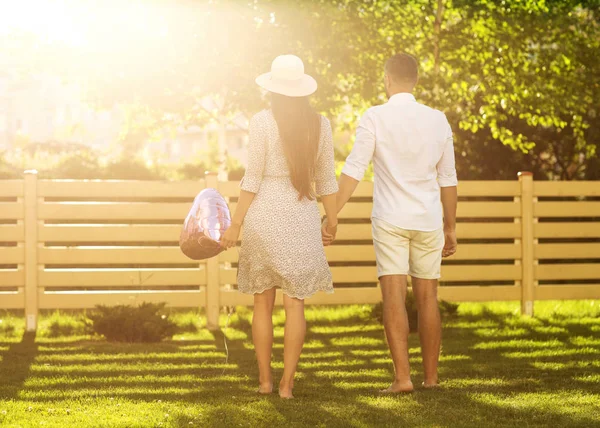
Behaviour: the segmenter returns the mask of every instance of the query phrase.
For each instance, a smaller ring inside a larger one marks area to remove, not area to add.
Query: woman
[[[317,90],[317,82],[305,73],[302,60],[289,54],[275,58],[270,72],[255,79],[258,85],[271,92],[271,109],[260,112],[251,119],[249,130],[250,134],[248,164],[232,225],[223,236],[222,245],[227,248],[235,247],[243,223],[244,235],[239,259],[238,278],[238,291],[254,295],[254,311],[252,325],[252,333],[259,369],[259,394],[270,394],[273,390],[271,363],[273,339],[272,313],[276,294],[275,287],[281,286],[286,317],[284,340],[284,371],[279,386],[279,397],[291,399],[295,373],[305,338],[304,300],[319,291],[333,292],[332,279],[322,243],[320,214],[316,197],[321,196],[328,222],[328,233],[335,235],[337,230],[336,194],[338,189],[335,176],[334,155],[330,123],[310,107],[308,96]]]

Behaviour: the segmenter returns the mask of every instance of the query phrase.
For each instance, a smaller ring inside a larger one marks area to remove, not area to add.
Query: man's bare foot
[[[265,384],[260,384],[257,392],[260,394],[265,395],[271,394],[273,391],[273,384],[271,383],[263,383]]]
[[[394,381],[389,387],[385,389],[380,391],[381,394],[393,394],[410,393],[414,391],[414,387],[411,381],[402,382],[398,381]]]
[[[427,382],[427,381],[422,383],[423,388],[428,389],[433,389],[440,388],[440,384],[436,381],[437,382]]]

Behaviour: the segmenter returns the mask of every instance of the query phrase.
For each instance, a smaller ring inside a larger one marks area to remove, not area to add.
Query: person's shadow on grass
[[[35,340],[36,336],[36,332],[25,332],[20,342],[12,343],[7,351],[2,354],[2,358],[0,364],[0,379],[3,379],[0,383],[0,400],[9,400],[17,398],[19,393],[30,374],[31,366],[37,355],[38,351],[38,346]]]

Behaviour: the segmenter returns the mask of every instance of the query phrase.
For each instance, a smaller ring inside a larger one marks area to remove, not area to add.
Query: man
[[[437,299],[437,288],[442,256],[447,257],[456,253],[457,243],[455,230],[457,199],[457,183],[452,132],[444,113],[416,102],[412,92],[418,80],[418,67],[415,58],[407,54],[398,54],[388,60],[385,67],[385,86],[389,100],[386,104],[370,108],[363,116],[356,132],[355,144],[342,172],[336,206],[340,212],[362,179],[371,161],[374,165],[374,203],[372,215],[372,228],[378,272],[383,297],[384,327],[395,369],[395,378],[390,387],[381,392],[388,393],[412,392],[413,386],[410,375],[408,348],[409,327],[405,305],[408,275],[412,276],[412,287],[417,302],[419,329],[424,369],[424,387],[431,388],[438,386],[437,370],[441,340],[441,323]],[[330,245],[334,238],[323,228],[324,245]]]

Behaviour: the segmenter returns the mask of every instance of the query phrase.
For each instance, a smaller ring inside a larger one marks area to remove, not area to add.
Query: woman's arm
[[[266,159],[266,137],[263,127],[257,119],[258,114],[251,119],[249,127],[248,163],[245,174],[241,184],[241,190],[236,209],[232,219],[232,223],[230,227],[224,234],[221,240],[221,246],[227,249],[236,246],[240,234],[241,228],[249,208],[260,188],[262,181]]]
[[[338,221],[337,213],[338,215],[337,204],[337,197],[335,193],[330,195],[322,196],[322,201],[325,211],[327,219],[326,224],[326,229],[327,233],[335,238],[335,237],[337,231]]]
[[[331,125],[327,119],[322,118],[321,136],[323,145],[321,151],[317,164],[315,181],[317,194],[319,194],[325,210],[327,218],[327,227],[325,227],[327,234],[335,236],[337,229],[338,220],[337,197],[338,187],[336,179],[333,140]]]
[[[240,195],[230,228],[225,233],[222,238],[221,243],[222,246],[227,249],[236,246],[241,231],[241,227],[243,223],[249,208],[254,200],[255,193],[242,190]]]

